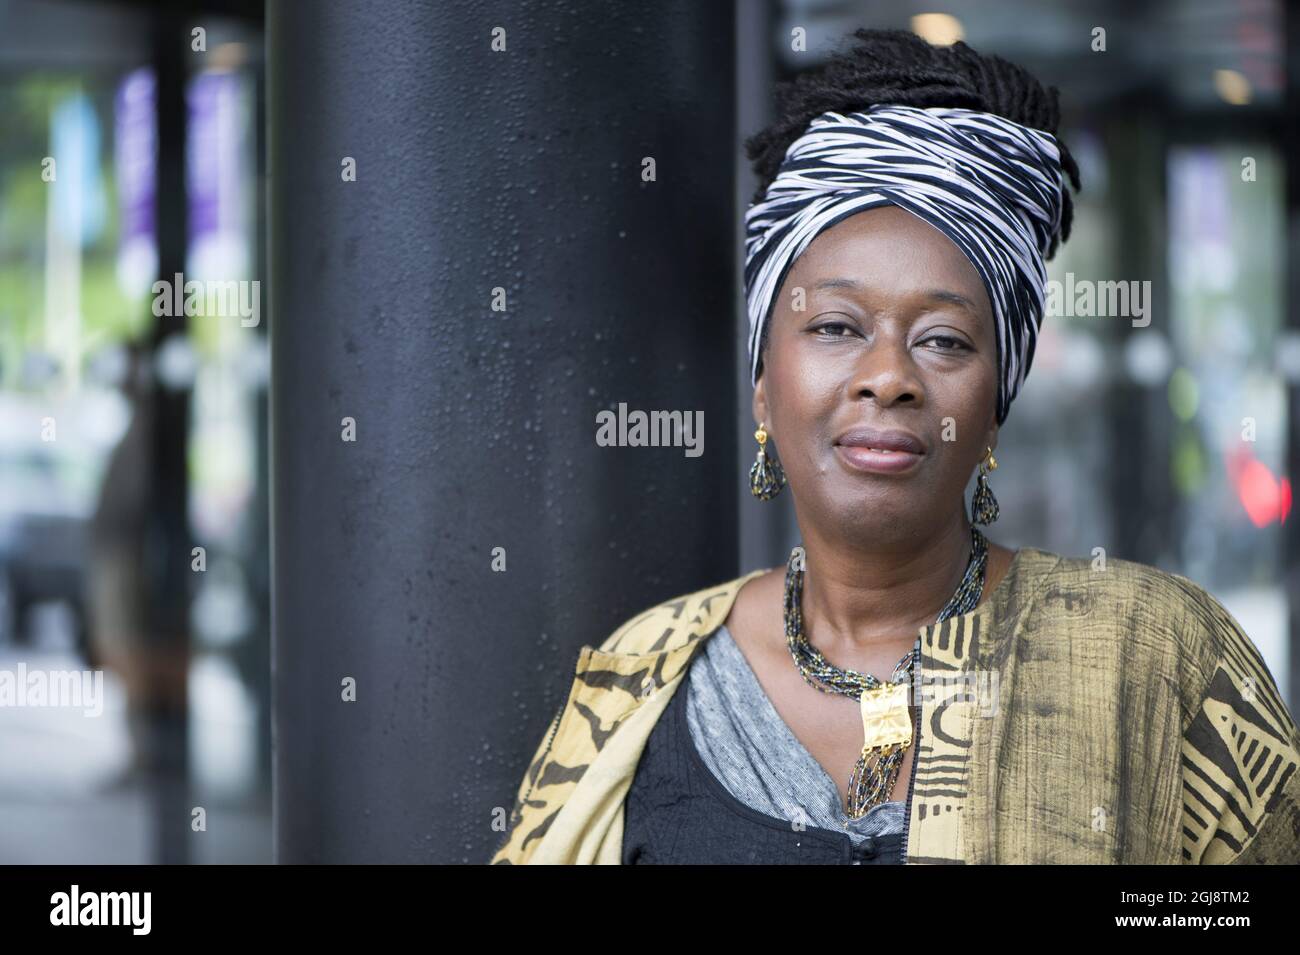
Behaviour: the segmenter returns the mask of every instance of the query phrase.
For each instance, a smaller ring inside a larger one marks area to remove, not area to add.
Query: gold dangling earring
[[[991,447],[988,447],[986,459],[980,463],[980,471],[975,492],[972,499],[972,523],[982,525],[988,525],[995,521],[1000,513],[999,505],[987,481],[987,474],[996,469],[998,465],[993,455]]]
[[[776,496],[786,486],[786,477],[779,462],[771,459],[767,454],[765,446],[769,436],[764,424],[760,425],[754,436],[760,445],[756,459],[750,470],[751,493],[757,498],[766,501]]]

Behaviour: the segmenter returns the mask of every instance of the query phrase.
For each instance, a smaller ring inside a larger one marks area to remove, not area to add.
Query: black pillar
[[[190,654],[190,610],[193,585],[187,456],[190,410],[190,388],[172,389],[155,376],[151,379],[150,506],[145,533],[146,645],[144,649],[146,720],[154,806],[153,861],[162,864],[184,864],[191,859],[193,797],[189,782],[189,732],[187,678]],[[188,245],[188,197],[186,182],[189,21],[171,10],[160,15],[154,23],[153,54],[157,96],[156,222],[160,277],[168,283],[185,270]],[[173,336],[186,337],[188,322],[183,315],[155,319],[148,343],[155,359]]]
[[[493,809],[510,809],[516,786],[569,682],[579,646],[599,643],[620,622],[653,603],[737,574],[734,350],[734,33],[730,3],[546,5],[403,0],[378,6],[272,2],[268,10],[274,707],[277,861],[485,862],[499,839]],[[682,447],[598,447],[596,415],[621,403],[630,410],[704,412],[704,454],[690,458]],[[356,160],[356,182],[342,180],[344,157]],[[342,441],[343,418],[355,420],[356,441]],[[340,699],[347,678],[356,680],[356,702]],[[497,547],[505,549],[506,571],[492,570]],[[655,181],[643,181],[644,159],[653,158]]]

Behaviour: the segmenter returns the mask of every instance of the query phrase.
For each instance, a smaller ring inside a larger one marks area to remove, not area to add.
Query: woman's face
[[[752,405],[756,421],[766,422],[792,490],[801,524],[809,518],[830,534],[848,532],[856,539],[900,543],[960,518],[965,485],[989,446],[996,446],[997,355],[991,304],[976,269],[944,234],[898,206],[883,206],[849,217],[818,236],[787,273],[771,315],[769,339]],[[891,444],[891,435],[849,434],[862,429],[893,433],[892,438],[915,441],[911,451],[870,449]]]

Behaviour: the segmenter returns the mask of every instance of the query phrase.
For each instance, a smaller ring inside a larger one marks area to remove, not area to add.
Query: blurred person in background
[[[127,361],[119,385],[129,406],[129,425],[109,456],[91,524],[89,564],[87,576],[91,656],[95,663],[113,670],[124,684],[133,759],[119,783],[156,770],[155,716],[184,698],[185,666],[161,646],[149,640],[148,534],[153,468],[154,386],[150,350],[145,342],[126,342]]]

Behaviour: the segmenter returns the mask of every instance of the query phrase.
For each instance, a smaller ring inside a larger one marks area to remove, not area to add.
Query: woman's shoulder
[[[1259,653],[1244,630],[1220,600],[1205,587],[1186,576],[1136,561],[1111,557],[1100,547],[1089,556],[1065,556],[1034,548],[1025,548],[1028,566],[1037,573],[1027,574],[1035,602],[1044,611],[1076,618],[1080,628],[1109,626],[1129,637],[1154,634],[1170,637],[1162,646],[1176,649],[1208,673],[1224,655],[1245,655],[1259,660]]]
[[[642,655],[676,649],[704,636],[712,634],[724,623],[741,589],[747,582],[768,572],[767,567],[694,590],[678,594],[646,608],[623,621],[598,648],[601,653],[627,655]]]
[[[1101,548],[1095,548],[1091,556],[1067,556],[1031,547],[1021,549],[1019,560],[1041,597],[1063,594],[1072,587],[1080,591],[1079,599],[1084,602],[1100,600],[1110,603],[1119,603],[1136,610],[1136,600],[1149,612],[1182,612],[1203,613],[1207,610],[1223,610],[1222,605],[1206,588],[1185,576],[1144,563],[1110,556]]]

